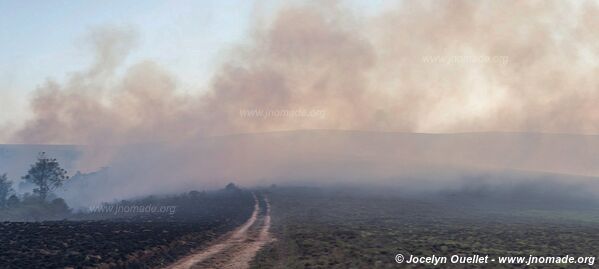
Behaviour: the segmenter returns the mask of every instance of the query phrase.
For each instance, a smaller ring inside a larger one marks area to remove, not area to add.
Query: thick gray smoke
[[[353,163],[366,165],[355,181],[371,177],[392,178],[407,171],[427,169],[432,162],[440,166],[503,169],[526,169],[597,176],[598,170],[569,162],[553,166],[559,158],[549,158],[539,152],[560,153],[550,145],[531,147],[518,141],[504,144],[506,153],[513,154],[527,165],[474,161],[489,145],[460,144],[477,149],[451,148],[469,157],[456,164],[445,144],[430,148],[405,145],[408,153],[417,157],[418,162],[405,162],[399,170],[394,164],[407,158],[400,153],[389,155],[386,147],[376,141],[361,140],[369,150],[366,157],[357,144],[353,153],[343,148],[333,153],[330,145],[347,145],[345,138],[307,139],[300,137],[283,139],[287,143],[273,143],[272,138],[256,141],[217,139],[218,135],[304,129],[330,129],[413,132],[515,131],[522,132],[597,133],[599,129],[599,79],[597,75],[599,48],[599,7],[591,2],[539,1],[402,1],[394,9],[368,16],[350,11],[341,4],[283,6],[267,23],[256,25],[250,38],[223,61],[208,87],[194,95],[178,93],[177,82],[166,68],[148,61],[122,67],[127,54],[136,46],[135,34],[129,30],[107,28],[94,31],[89,37],[96,50],[96,61],[88,69],[73,75],[67,83],[48,82],[40,87],[31,103],[34,115],[13,137],[13,142],[83,144],[86,153],[77,166],[88,171],[105,166],[111,167],[107,195],[115,197],[157,191],[179,190],[188,186],[209,186],[231,181],[246,183],[271,182],[276,179],[335,178],[350,177],[344,167]],[[580,150],[568,156],[581,157],[584,164],[597,158],[586,158],[585,143],[596,144],[595,137],[586,137]]]

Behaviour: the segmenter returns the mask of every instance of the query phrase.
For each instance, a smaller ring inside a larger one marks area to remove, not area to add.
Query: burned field
[[[166,265],[200,247],[204,244],[233,229],[248,219],[254,209],[254,200],[251,192],[238,190],[224,190],[210,193],[191,192],[187,194],[168,197],[152,197],[140,200],[119,202],[120,206],[143,205],[150,204],[158,206],[165,205],[176,207],[175,212],[115,214],[111,212],[95,213],[91,212],[74,215],[70,220],[41,222],[0,222],[0,268],[81,268],[90,267],[113,268],[148,268]]]
[[[396,254],[421,256],[488,255],[492,257],[541,255],[554,256],[595,256],[599,251],[599,212],[595,209],[572,209],[546,208],[519,203],[516,207],[503,207],[448,200],[407,198],[399,196],[364,194],[353,192],[298,188],[288,189],[281,188],[271,190],[273,234],[278,239],[259,253],[253,263],[253,268],[419,268],[428,266],[421,264],[397,264],[394,259]],[[517,264],[504,265],[487,263],[486,267],[512,268],[525,266]],[[560,265],[533,265],[526,268],[560,268]],[[464,268],[464,264],[442,264],[443,268]],[[575,265],[561,265],[561,267],[578,267]]]

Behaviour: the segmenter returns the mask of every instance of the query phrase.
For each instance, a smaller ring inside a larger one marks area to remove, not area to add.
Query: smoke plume
[[[256,25],[250,37],[223,59],[209,85],[193,94],[177,92],[178,81],[168,72],[168,66],[160,66],[150,60],[124,67],[125,59],[136,43],[135,33],[128,29],[102,28],[92,32],[89,39],[95,50],[96,60],[88,69],[72,75],[66,83],[49,81],[40,86],[31,102],[33,116],[13,137],[13,142],[32,143],[62,143],[86,145],[86,153],[80,167],[111,166],[111,175],[142,188],[162,189],[166,184],[141,186],[140,182],[202,182],[268,178],[293,174],[300,179],[302,172],[283,168],[291,163],[306,163],[312,160],[307,152],[324,153],[317,150],[322,145],[309,145],[296,141],[305,148],[274,152],[269,141],[210,146],[211,137],[232,134],[305,129],[323,129],[435,133],[497,131],[567,133],[599,133],[599,75],[599,34],[599,7],[591,2],[541,1],[401,1],[395,8],[373,15],[367,15],[348,9],[341,3],[291,5],[282,7],[264,23]],[[384,164],[377,170],[388,178],[394,174],[391,165]],[[325,175],[336,177],[341,174],[316,169],[310,172],[314,177]],[[592,174],[596,171],[569,169],[555,171]],[[537,156],[532,148],[518,156]],[[272,162],[258,169],[249,165],[261,166],[258,160]],[[526,168],[543,169],[550,165],[540,165]],[[270,152],[267,158],[261,158],[261,152]],[[323,144],[335,141],[316,141]],[[119,188],[124,192],[131,188]]]
[[[168,67],[161,67],[149,61],[129,66],[121,77],[115,73],[135,43],[134,32],[121,29],[103,29],[93,32],[89,38],[96,50],[96,61],[89,69],[74,75],[63,85],[50,81],[41,86],[32,102],[34,117],[14,137],[16,141],[32,143],[74,143],[163,141],[198,135],[298,129],[348,129],[423,132],[522,131],[574,133],[597,133],[599,128],[599,112],[594,104],[598,97],[597,58],[599,39],[593,30],[599,28],[599,8],[591,3],[573,3],[558,1],[523,3],[519,1],[496,2],[452,1],[440,3],[424,1],[409,1],[375,16],[360,16],[338,5],[306,5],[281,8],[269,24],[257,28],[254,35],[220,66],[208,90],[196,95],[185,96],[176,92],[177,82],[168,72]],[[241,117],[240,110],[323,110],[325,117],[271,117],[264,120]]]

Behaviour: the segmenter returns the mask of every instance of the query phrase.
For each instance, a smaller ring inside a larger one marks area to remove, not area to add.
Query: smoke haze
[[[33,118],[14,137],[14,141],[30,143],[94,143],[101,139],[110,142],[173,140],[180,136],[297,129],[349,129],[422,132],[519,131],[571,133],[598,133],[599,112],[593,104],[597,97],[597,58],[599,39],[593,32],[599,25],[599,8],[590,2],[576,4],[559,1],[523,3],[519,1],[494,2],[454,1],[439,3],[417,1],[402,3],[395,9],[370,17],[352,13],[339,5],[304,5],[281,8],[271,21],[263,26],[256,25],[254,34],[223,61],[207,90],[192,96],[177,93],[177,82],[168,72],[168,67],[161,67],[149,61],[129,66],[121,77],[115,71],[134,47],[135,34],[131,29],[105,28],[94,30],[89,37],[96,53],[96,60],[89,69],[73,75],[64,86],[50,81],[41,86],[32,102]],[[321,109],[327,112],[324,118],[280,118],[264,120],[241,118],[238,112],[243,109]]]
[[[110,183],[119,182],[120,186],[110,186],[109,198],[164,190],[179,190],[191,186],[211,186],[234,180],[249,184],[273,182],[277,179],[353,179],[406,177],[406,171],[427,171],[434,164],[446,170],[481,169],[516,169],[595,176],[599,171],[592,165],[598,144],[596,136],[581,136],[582,141],[565,138],[544,140],[546,136],[516,136],[500,144],[511,163],[503,163],[499,146],[482,143],[459,143],[454,146],[442,142],[430,147],[415,146],[397,137],[385,142],[360,139],[348,144],[344,137],[316,139],[288,136],[277,143],[268,135],[256,140],[216,138],[223,135],[293,130],[322,129],[422,133],[491,132],[497,131],[590,134],[599,133],[599,76],[599,34],[599,8],[592,2],[538,1],[402,1],[397,7],[375,15],[363,15],[337,2],[300,4],[281,7],[272,17],[257,18],[250,36],[224,57],[209,85],[193,94],[178,91],[178,82],[165,66],[160,66],[150,60],[124,67],[125,60],[138,41],[134,30],[115,27],[98,28],[91,32],[88,39],[96,55],[94,63],[88,69],[74,74],[64,84],[49,80],[39,87],[31,101],[32,117],[11,136],[10,142],[25,143],[87,145],[77,167],[83,171],[92,171],[104,166],[110,166]],[[568,161],[544,153],[560,154],[559,148],[571,148]],[[290,111],[320,111],[319,116],[303,113],[290,115]],[[477,160],[491,146],[488,156],[496,161]],[[452,154],[468,157],[458,162],[450,158]],[[406,158],[401,150],[418,158]],[[354,163],[354,169],[344,169]]]

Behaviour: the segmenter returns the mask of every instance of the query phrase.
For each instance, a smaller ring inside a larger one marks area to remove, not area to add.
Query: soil
[[[161,203],[179,206],[175,215],[145,214],[109,219],[97,219],[99,216],[78,216],[79,220],[72,220],[37,222],[0,222],[0,268],[161,268],[204,247],[209,243],[236,228],[249,218],[252,212],[254,202],[251,193],[243,192],[177,196],[166,199],[153,199],[152,203]]]
[[[249,268],[250,264],[257,252],[265,245],[274,240],[270,233],[270,228],[271,224],[270,217],[270,204],[266,196],[255,197],[255,206],[252,215],[248,221],[235,230],[214,241],[207,247],[180,260],[166,269],[184,269],[215,268],[223,268],[240,269]]]

